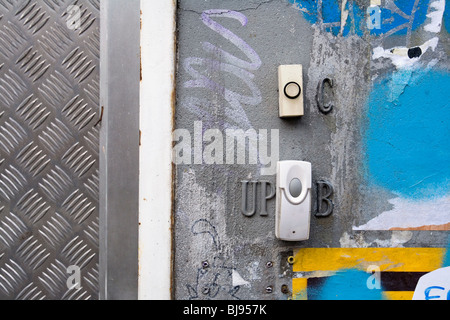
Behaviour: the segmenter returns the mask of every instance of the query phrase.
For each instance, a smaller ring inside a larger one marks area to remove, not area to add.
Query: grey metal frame
[[[101,122],[100,141],[100,227],[99,270],[100,300],[137,299],[138,295],[138,216],[139,206],[138,202],[139,190],[139,95],[140,73],[140,0],[107,0],[101,2],[101,12],[100,103],[103,114]]]

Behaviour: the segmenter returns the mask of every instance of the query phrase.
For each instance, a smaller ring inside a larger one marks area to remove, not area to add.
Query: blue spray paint
[[[450,87],[450,74],[444,71],[422,70],[401,70],[375,83],[368,101],[366,124],[363,128],[364,132],[366,174],[368,179],[372,182],[406,198],[413,199],[430,199],[450,194],[450,125],[448,91]]]
[[[420,0],[418,3],[416,8],[414,8],[414,0],[398,0],[394,2],[397,7],[403,14],[401,15],[396,12],[383,7],[381,7],[381,29],[372,29],[370,34],[381,35],[401,26],[404,25],[404,27],[394,33],[400,35],[405,35],[407,32],[407,26],[411,25],[411,30],[415,30],[421,26],[425,21],[427,17],[426,16],[430,0]]]
[[[325,0],[324,2],[323,0],[322,11],[323,23],[328,23],[339,22],[341,18],[340,11],[340,5],[339,1],[335,0]],[[318,8],[315,9],[318,10]],[[317,3],[316,6],[317,8]]]
[[[349,269],[347,270],[340,270],[335,275],[328,277],[323,285],[314,292],[310,292],[308,287],[308,299],[315,300],[383,300],[382,292],[382,288],[378,289],[375,288],[369,289],[367,282],[370,275],[363,270]]]
[[[413,12],[413,5],[414,1],[409,0],[409,1],[402,0],[404,1],[396,1],[396,5],[404,12],[409,12],[410,15],[414,14],[414,16],[411,21],[412,25],[412,30],[415,30],[419,28],[426,20],[429,7],[431,0],[421,0],[419,1],[415,12]],[[405,5],[409,6],[407,7],[409,8],[401,8]]]
[[[340,23],[341,19],[341,8],[340,1],[336,0],[323,0],[321,9],[318,6],[318,1],[314,0],[287,0],[291,3],[296,5],[302,12],[305,19],[312,24],[320,23],[318,24]],[[364,18],[364,14],[360,8],[355,5],[354,8],[354,12],[353,16],[357,17],[357,22],[360,23],[361,17]],[[325,31],[330,32],[334,35],[339,34],[340,26],[325,27]],[[344,36],[350,33],[351,27],[351,23],[347,23],[343,31]],[[348,17],[347,22],[350,22],[350,17]],[[360,31],[361,30],[358,26],[357,30]]]
[[[374,28],[369,30],[370,35],[380,36],[392,32],[397,35],[406,35],[408,28],[415,30],[421,26],[427,19],[426,15],[430,4],[430,0],[420,0],[414,8],[415,0],[393,0],[397,9],[393,9],[384,7],[380,7],[381,11],[381,23],[380,28]],[[342,1],[334,0],[322,0],[322,7],[318,8],[318,1],[314,0],[287,0],[298,7],[301,11],[306,20],[313,24],[341,23],[341,5]],[[342,34],[344,36],[351,34],[362,36],[367,27],[366,20],[369,15],[363,7],[359,6],[356,1],[349,0],[344,9],[349,12]],[[330,32],[334,35],[338,35],[340,31],[340,26],[335,26],[331,27],[325,27],[325,31]],[[395,32],[392,31],[397,28]]]

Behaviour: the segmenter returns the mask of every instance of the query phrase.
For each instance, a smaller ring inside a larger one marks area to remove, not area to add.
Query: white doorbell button
[[[295,179],[292,179],[289,185],[289,192],[290,192],[292,197],[297,197],[301,194],[302,186],[301,181],[297,178],[293,178]]]
[[[311,186],[312,182],[311,163],[302,161],[279,161],[277,165],[276,213],[276,229],[275,233],[277,238],[286,241],[300,241],[309,239],[311,207]]]
[[[303,116],[304,112],[303,101],[303,93],[302,86],[303,88],[302,65],[281,65],[278,67],[279,95],[279,117],[294,117]]]
[[[292,81],[292,82],[287,83],[284,88],[284,95],[291,99],[296,99],[301,93],[301,88],[299,84],[295,82]]]

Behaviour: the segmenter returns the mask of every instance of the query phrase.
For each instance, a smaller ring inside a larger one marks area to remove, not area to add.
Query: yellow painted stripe
[[[440,268],[445,254],[446,248],[303,248],[295,250],[294,255],[293,272],[300,272],[323,271],[334,271],[355,268],[365,270],[371,265],[379,266],[380,271],[391,271],[428,272]]]
[[[297,300],[307,300],[307,279],[305,278],[295,278],[293,279],[292,280],[292,299]]]
[[[384,298],[387,300],[412,300],[414,293],[414,291],[383,291]]]

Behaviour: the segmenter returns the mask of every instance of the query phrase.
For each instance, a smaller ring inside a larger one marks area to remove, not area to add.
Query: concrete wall
[[[446,250],[450,225],[450,154],[448,108],[449,68],[448,1],[440,0],[369,1],[349,0],[191,1],[180,0],[178,4],[178,53],[174,151],[176,166],[175,189],[175,234],[174,290],[176,299],[240,299],[337,298],[410,299],[420,275],[449,264]],[[290,243],[275,239],[275,198],[267,201],[267,215],[260,215],[259,193],[256,213],[249,218],[241,212],[241,181],[276,181],[273,166],[277,160],[301,160],[311,162],[313,177],[310,240]],[[303,64],[305,114],[302,118],[282,119],[278,118],[278,92],[277,67],[283,64]],[[247,157],[241,164],[237,149],[234,158],[228,158],[226,129],[248,131],[260,144],[247,141],[246,150],[257,147],[256,159]],[[317,217],[317,184],[322,179],[333,185],[333,213],[327,217]],[[324,99],[335,106],[329,114],[320,113],[317,103],[318,85],[326,78],[333,79],[333,86],[325,86]]]

